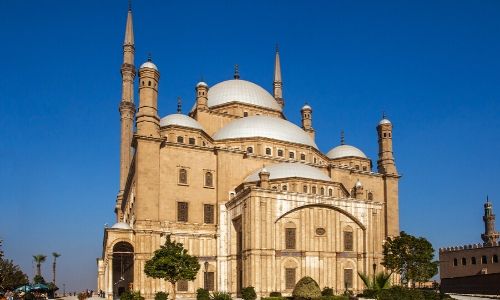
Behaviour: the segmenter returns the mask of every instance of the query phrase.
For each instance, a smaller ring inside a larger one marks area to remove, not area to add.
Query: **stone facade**
[[[384,117],[376,129],[379,147],[378,170],[373,170],[371,161],[359,149],[343,144],[325,155],[314,144],[313,111],[309,104],[301,108],[302,129],[286,120],[281,109],[284,104],[279,53],[275,57],[275,73],[272,95],[257,85],[243,80],[236,73],[233,79],[218,84],[212,89],[204,81],[196,84],[193,107],[188,116],[177,113],[160,119],[157,113],[160,73],[151,60],[145,63],[138,69],[139,100],[135,117],[135,133],[132,115],[135,106],[133,96],[135,74],[132,14],[129,9],[124,46],[123,95],[120,104],[122,131],[121,138],[120,188],[116,202],[117,223],[104,231],[103,252],[98,261],[98,289],[104,291],[108,300],[128,289],[138,290],[147,299],[153,299],[156,291],[170,291],[171,287],[163,281],[146,277],[143,271],[145,263],[165,241],[167,235],[184,244],[191,254],[197,256],[202,266],[195,281],[178,284],[178,297],[195,297],[196,289],[203,287],[238,295],[242,287],[254,286],[259,296],[267,296],[273,291],[290,294],[296,281],[307,275],[313,277],[322,288],[328,286],[339,292],[363,289],[363,283],[358,279],[357,272],[372,274],[374,269],[382,270],[382,243],[387,237],[399,235],[398,188],[399,175],[396,170],[392,149],[392,123]]]

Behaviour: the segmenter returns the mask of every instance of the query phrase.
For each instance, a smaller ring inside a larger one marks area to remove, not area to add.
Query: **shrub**
[[[87,294],[82,292],[83,293],[79,293],[77,297],[78,299],[79,300],[85,300],[87,298]]]
[[[120,296],[120,300],[144,300],[145,298],[141,296],[139,291],[135,291],[129,292],[131,291],[125,291],[127,292],[123,292]],[[80,293],[79,295],[79,300],[83,300],[81,299],[80,298]]]
[[[292,294],[295,300],[299,300],[312,299],[321,297],[321,291],[319,287],[319,286],[315,280],[308,276],[305,276],[299,280],[295,286],[295,287]]]
[[[214,291],[210,297],[211,300],[232,300],[231,296],[230,294],[226,292],[222,292]]]
[[[284,300],[284,298],[282,297],[262,297],[261,300]]]
[[[255,300],[257,297],[255,290],[253,286],[249,286],[242,289],[241,293],[242,295],[242,299],[247,300]]]
[[[425,300],[424,296],[423,295],[419,290],[404,288],[404,287],[397,286],[389,289],[384,289],[379,291],[378,298],[380,300]]]
[[[369,289],[365,289],[359,296],[361,297],[370,298],[377,298],[378,294],[380,290]]]
[[[155,300],[168,300],[168,296],[169,294],[165,292],[161,291],[155,294]]]
[[[332,288],[328,287],[324,287],[322,291],[321,290],[321,295],[324,296],[333,296],[334,294],[334,290]]]
[[[210,296],[209,291],[203,288],[199,288],[198,290],[197,288],[197,292],[196,299],[199,300],[209,300],[210,298]]]
[[[271,292],[270,295],[270,297],[282,297],[282,296],[281,292]]]

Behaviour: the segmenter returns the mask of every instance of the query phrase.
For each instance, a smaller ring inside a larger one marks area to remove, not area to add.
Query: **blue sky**
[[[195,83],[202,77],[211,85],[231,78],[234,64],[239,64],[241,77],[271,89],[275,43],[280,43],[287,118],[296,123],[300,122],[300,108],[306,100],[313,108],[313,124],[317,133],[317,144],[325,152],[339,143],[339,131],[346,130],[346,142],[362,149],[376,164],[377,154],[376,124],[385,110],[394,125],[394,149],[398,169],[403,176],[400,182],[400,228],[414,235],[426,236],[436,248],[480,241],[484,200],[488,193],[496,210],[500,212],[500,194],[498,190],[500,141],[500,1],[177,1],[143,0],[133,2],[137,65],[144,61],[150,51],[161,72],[159,107],[161,116],[175,112],[177,95],[184,99],[184,113],[193,105]],[[118,103],[121,96],[120,67],[127,1],[25,1],[5,0],[0,3],[0,53],[3,74],[0,78],[0,232],[6,256],[13,259],[32,277],[34,271],[31,255],[60,251],[58,284],[66,283],[66,291],[96,287],[96,259],[101,254],[103,225],[114,222],[113,208],[119,180],[119,124]],[[51,259],[42,266],[46,279],[51,279]]]

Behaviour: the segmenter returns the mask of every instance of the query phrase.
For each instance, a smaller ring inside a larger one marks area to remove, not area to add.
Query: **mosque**
[[[115,299],[125,290],[139,291],[147,299],[153,299],[156,292],[165,291],[172,293],[170,285],[163,280],[149,278],[144,273],[144,266],[155,250],[165,243],[167,235],[184,244],[190,254],[197,257],[201,265],[196,281],[180,281],[176,286],[178,298],[193,298],[198,288],[228,292],[237,297],[243,287],[253,286],[260,298],[276,291],[288,296],[299,278],[307,275],[315,279],[321,287],[330,287],[340,293],[347,289],[357,291],[364,287],[356,272],[371,273],[382,270],[382,243],[387,237],[399,235],[398,188],[399,177],[394,161],[392,145],[392,123],[384,117],[375,125],[379,149],[376,170],[371,161],[361,150],[342,141],[325,154],[316,146],[312,106],[304,105],[300,111],[302,118],[300,126],[288,121],[283,113],[284,101],[279,50],[275,54],[274,80],[271,93],[261,86],[241,78],[236,70],[232,79],[211,85],[199,81],[195,86],[194,105],[187,116],[180,112],[162,117],[158,116],[159,68],[149,59],[136,70],[134,59],[135,49],[131,10],[129,8],[123,47],[122,96],[119,105],[121,128],[120,157],[120,185],[115,207],[116,224],[104,230],[102,257],[97,260],[98,290],[104,291],[107,299]],[[135,83],[138,87],[139,100],[134,102]]]

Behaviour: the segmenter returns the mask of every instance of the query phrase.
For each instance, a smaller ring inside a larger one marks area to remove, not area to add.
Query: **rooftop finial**
[[[152,56],[150,52],[148,53],[148,57],[147,61],[150,62],[152,61]]]
[[[341,131],[340,144],[343,145],[345,144],[345,140],[344,131],[343,128]]]
[[[384,110],[382,113],[382,119],[386,119],[386,114]]]
[[[239,77],[240,79],[239,68],[238,64],[235,64],[234,71],[234,79],[239,79]]]
[[[181,113],[182,111],[182,100],[180,96],[178,97],[177,98],[177,113]]]
[[[279,53],[279,45],[280,44],[276,43],[276,53]]]
[[[486,198],[488,199],[486,199],[488,204],[489,200],[489,197],[488,194]]]
[[[132,9],[132,1],[130,0],[128,2],[128,10],[131,11]]]

